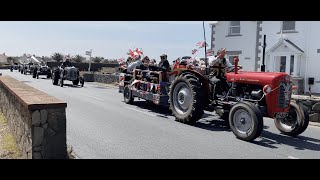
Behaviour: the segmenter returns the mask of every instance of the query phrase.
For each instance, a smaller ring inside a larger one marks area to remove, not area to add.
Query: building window
[[[280,72],[286,72],[286,56],[281,56],[280,59]]]
[[[234,65],[234,58],[239,57],[238,55],[229,55],[228,58],[229,62]]]
[[[230,35],[239,35],[240,33],[240,21],[230,21],[229,34]]]
[[[295,21],[283,21],[282,24],[282,32],[291,31],[295,31]]]
[[[294,55],[291,55],[290,58],[290,75],[293,75],[294,65]]]

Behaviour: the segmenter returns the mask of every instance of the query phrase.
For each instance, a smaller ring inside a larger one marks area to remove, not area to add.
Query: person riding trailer
[[[170,65],[167,59],[167,55],[166,54],[162,54],[160,57],[160,61],[158,67],[159,65],[160,69],[161,67],[164,72],[169,71],[170,71]]]

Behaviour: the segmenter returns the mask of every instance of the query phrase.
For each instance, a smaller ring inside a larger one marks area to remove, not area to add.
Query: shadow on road
[[[229,127],[228,126],[227,122],[219,118],[219,116],[212,114],[208,113],[204,113],[204,114],[200,120],[198,121],[197,122],[194,126],[202,129],[213,131],[231,131]]]
[[[172,116],[172,114],[168,107],[163,106],[159,106],[151,103],[147,103],[147,102],[143,100],[141,101],[134,101],[133,106],[136,106],[142,109],[147,110],[149,110],[146,112],[150,112],[157,113],[157,114],[158,117],[167,118],[168,120],[169,116]]]
[[[283,144],[286,145],[291,146],[298,150],[305,150],[320,151],[320,140],[300,135],[296,137],[287,136],[279,133],[279,134],[272,133],[268,131],[263,131],[261,136],[261,140],[256,140],[252,143],[262,146],[275,149],[275,148],[279,148],[275,145],[279,145]]]
[[[82,88],[82,87],[78,85],[68,84],[64,84],[64,86],[75,88]]]

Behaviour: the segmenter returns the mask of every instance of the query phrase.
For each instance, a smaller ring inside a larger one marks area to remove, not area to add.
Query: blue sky
[[[38,56],[50,56],[55,52],[73,55],[79,54],[84,56],[86,50],[93,49],[93,56],[101,56],[105,58],[117,59],[122,57],[126,58],[128,49],[138,48],[142,48],[145,54],[152,58],[159,59],[159,55],[165,53],[168,55],[168,59],[172,61],[178,57],[186,55],[191,55],[191,50],[195,48],[196,43],[203,40],[203,36],[202,21],[12,21],[2,21],[0,24],[0,53],[5,53],[9,56],[19,56],[25,53],[34,54]],[[206,38],[209,45],[211,32],[209,24],[216,21],[205,21],[206,34]],[[198,58],[204,56],[203,50],[199,52]]]

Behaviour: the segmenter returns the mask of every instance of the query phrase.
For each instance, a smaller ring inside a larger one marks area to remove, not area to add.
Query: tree
[[[80,55],[77,55],[71,59],[73,62],[79,63],[83,62],[85,58],[84,57]]]
[[[60,53],[55,53],[52,55],[52,59],[57,62],[59,62],[63,61],[63,57],[65,57]]]
[[[8,56],[7,61],[9,64],[13,64],[18,62],[18,58],[16,57],[9,57]]]
[[[96,63],[99,63],[103,60],[105,59],[102,57],[95,57],[91,59],[93,60],[92,61]]]

